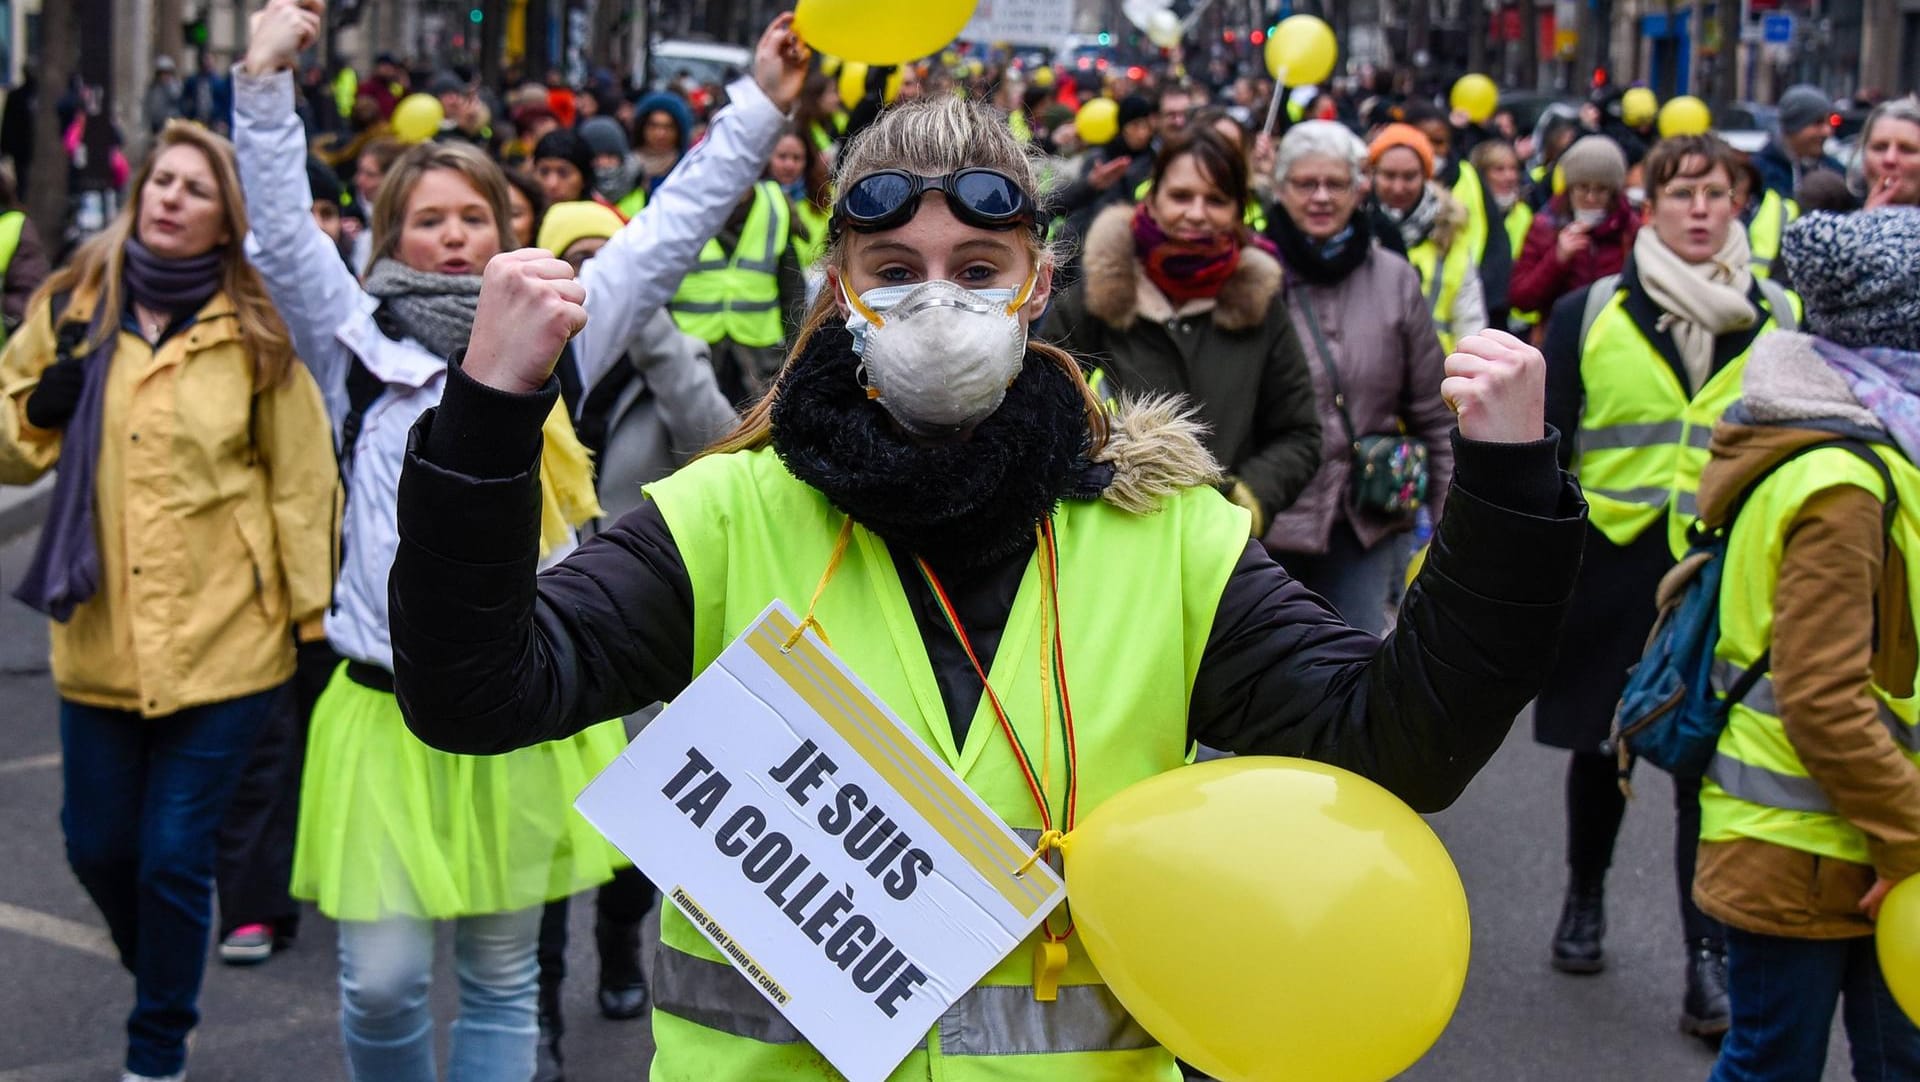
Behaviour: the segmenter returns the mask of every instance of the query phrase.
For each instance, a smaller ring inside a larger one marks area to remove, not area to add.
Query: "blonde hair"
[[[371,261],[394,257],[403,229],[408,203],[422,176],[437,169],[457,172],[486,201],[495,223],[500,252],[512,251],[518,246],[511,235],[511,214],[507,180],[501,168],[478,147],[462,142],[426,142],[409,148],[388,168],[375,199],[371,224]]]
[[[888,108],[839,155],[835,171],[835,190],[843,192],[863,177],[892,168],[924,176],[939,176],[968,168],[990,168],[1011,177],[1037,205],[1041,197],[1038,166],[1030,150],[1015,139],[1003,115],[983,104],[941,94]],[[757,449],[770,443],[772,408],[794,359],[804,352],[813,335],[838,314],[834,291],[822,289],[815,300],[793,342],[786,365],[777,373],[768,392],[743,416],[737,427],[707,451],[711,454]],[[1105,445],[1107,430],[1105,407],[1087,384],[1080,365],[1068,352],[1050,344],[1030,340],[1028,349],[1052,362],[1070,378],[1082,398],[1094,450]],[[1053,251],[1035,230],[1022,230],[1037,274],[1053,267]],[[848,266],[849,232],[832,239],[824,257],[827,267],[844,277]]]
[[[290,336],[260,277],[244,255],[244,242],[250,228],[231,143],[199,125],[177,119],[167,122],[130,185],[130,199],[106,229],[84,244],[65,266],[53,272],[33,295],[30,308],[57,294],[92,293],[96,312],[119,313],[125,304],[122,285],[126,243],[135,236],[145,189],[161,156],[175,147],[189,147],[203,154],[215,181],[228,239],[222,251],[221,288],[233,305],[243,344],[254,360],[254,388],[259,391],[284,381],[296,362]],[[119,332],[118,317],[99,320],[96,336],[84,345],[88,351],[100,348]]]

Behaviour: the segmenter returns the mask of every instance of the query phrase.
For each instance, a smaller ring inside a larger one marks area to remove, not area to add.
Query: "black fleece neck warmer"
[[[928,446],[914,442],[870,399],[857,376],[858,360],[843,321],[823,325],[781,378],[771,412],[772,446],[794,476],[820,491],[835,506],[888,542],[925,558],[937,568],[962,570],[981,567],[1010,555],[1031,542],[1035,528],[1084,481],[1089,435],[1082,400],[1071,380],[1052,361],[1031,351],[1001,406],[965,440]]]

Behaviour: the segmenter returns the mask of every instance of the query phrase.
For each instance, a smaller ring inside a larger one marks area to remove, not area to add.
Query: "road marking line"
[[[28,909],[0,902],[0,930],[11,931],[47,942],[118,963],[120,957],[105,929]]]
[[[189,1059],[243,1051],[315,1029],[337,1032],[337,1006],[303,1005],[269,1020],[210,1026],[203,1024],[195,1030],[190,1040]],[[54,1062],[43,1062],[0,1071],[0,1082],[66,1082],[92,1074],[107,1077],[120,1070],[125,1052],[116,1050]]]
[[[60,753],[55,752],[42,755],[7,761],[0,761],[0,775],[23,772],[59,766],[62,760]]]

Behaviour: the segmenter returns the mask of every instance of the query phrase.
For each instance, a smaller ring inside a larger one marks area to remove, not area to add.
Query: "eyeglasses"
[[[1330,195],[1341,195],[1350,192],[1354,186],[1352,180],[1340,180],[1316,178],[1297,178],[1289,176],[1284,181],[1291,192],[1298,196],[1309,197],[1319,192],[1323,191]]]
[[[970,168],[932,178],[897,169],[882,170],[860,178],[839,198],[829,224],[830,236],[837,238],[845,227],[868,234],[902,226],[916,215],[926,192],[942,192],[953,215],[968,225],[1002,232],[1024,224],[1037,226],[1036,209],[1030,195],[1012,178],[994,169]]]
[[[1704,198],[1709,207],[1730,201],[1734,192],[1729,188],[1715,185],[1698,188],[1682,185],[1663,188],[1660,193],[1661,200],[1671,200],[1692,207],[1697,199]]]

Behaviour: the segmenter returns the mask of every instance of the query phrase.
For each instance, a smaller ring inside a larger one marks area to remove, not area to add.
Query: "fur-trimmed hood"
[[[1217,485],[1225,474],[1205,445],[1206,425],[1196,418],[1190,402],[1177,395],[1152,395],[1137,399],[1123,396],[1108,421],[1108,440],[1093,460],[1111,467],[1114,475],[1101,494],[1102,499],[1120,509],[1137,514],[1151,514],[1159,509],[1163,500],[1185,488]]]
[[[1083,247],[1084,290],[1087,312],[1111,327],[1125,331],[1138,317],[1164,321],[1179,315],[1208,311],[1208,302],[1195,302],[1177,312],[1162,292],[1148,281],[1135,251],[1131,223],[1134,207],[1121,203],[1098,214],[1088,232]],[[1210,305],[1212,320],[1222,329],[1241,332],[1261,325],[1267,317],[1273,299],[1283,283],[1279,262],[1254,245],[1242,249],[1239,265]]]

